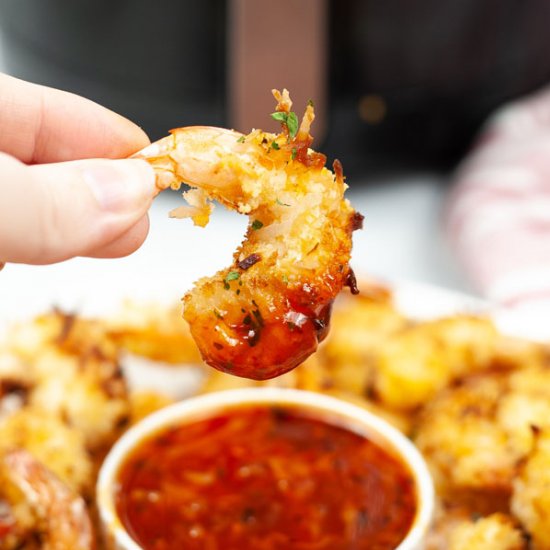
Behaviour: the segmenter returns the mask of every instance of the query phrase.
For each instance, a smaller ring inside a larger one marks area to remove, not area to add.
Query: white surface
[[[219,207],[214,210],[211,223],[204,229],[193,226],[190,220],[171,220],[166,213],[181,201],[176,195],[161,195],[155,202],[151,211],[151,232],[144,246],[130,257],[112,260],[79,258],[51,266],[31,266],[8,264],[0,274],[0,322],[29,316],[47,309],[54,305],[88,314],[104,313],[116,306],[125,298],[143,300],[152,299],[167,303],[179,299],[198,277],[210,274],[230,264],[233,252],[243,238],[247,218]],[[356,184],[349,194],[354,206],[365,215],[364,229],[355,233],[352,265],[359,275],[367,274],[384,278],[415,280],[464,291],[469,288],[453,263],[445,246],[439,225],[440,208],[443,192],[436,178],[427,176],[365,189]]]
[[[364,230],[355,233],[352,264],[357,271],[392,279],[406,279],[471,293],[472,289],[451,255],[442,231],[442,210],[446,189],[440,177],[432,174],[421,174],[388,181],[366,188],[359,182],[350,182],[349,196],[354,206],[365,216]]]

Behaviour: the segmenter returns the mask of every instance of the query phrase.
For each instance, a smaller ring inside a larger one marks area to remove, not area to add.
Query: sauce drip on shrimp
[[[288,92],[273,90],[278,105],[272,117],[281,122],[283,132],[275,134],[254,130],[247,136],[231,130],[208,127],[189,127],[172,130],[171,135],[153,144],[137,155],[149,161],[156,170],[158,188],[179,188],[183,181],[192,188],[183,194],[188,204],[171,212],[174,217],[192,217],[196,225],[207,225],[212,206],[210,201],[215,200],[227,207],[249,216],[250,221],[244,241],[234,255],[233,265],[208,278],[200,279],[184,299],[184,315],[205,361],[219,370],[254,379],[268,379],[282,374],[298,365],[316,350],[318,343],[327,335],[332,302],[345,284],[356,291],[353,273],[349,265],[352,231],[361,227],[362,218],[344,197],[346,187],[341,164],[335,160],[333,173],[325,165],[327,157],[310,149],[312,138],[309,131],[314,118],[313,104],[309,104],[300,125],[292,107]]]

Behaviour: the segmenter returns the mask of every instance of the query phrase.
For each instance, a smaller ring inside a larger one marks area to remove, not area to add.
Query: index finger
[[[6,152],[26,163],[46,163],[88,158],[120,158],[128,156],[147,145],[149,140],[144,132],[136,125],[125,118],[89,100],[71,93],[26,82],[0,73],[0,151]]]

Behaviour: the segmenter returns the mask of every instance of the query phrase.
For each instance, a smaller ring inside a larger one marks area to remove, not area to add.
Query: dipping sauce
[[[118,477],[119,487],[116,496],[117,512],[127,531],[144,549],[303,550],[389,550],[397,547],[411,527],[417,508],[415,485],[411,473],[401,461],[366,438],[346,429],[316,419],[300,408],[248,405],[228,409],[206,419],[164,430],[139,445],[121,467]]]

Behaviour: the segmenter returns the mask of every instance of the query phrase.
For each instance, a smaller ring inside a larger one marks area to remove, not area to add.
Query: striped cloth
[[[547,313],[546,318],[550,322],[550,87],[531,96],[501,108],[487,123],[472,151],[455,173],[455,183],[446,206],[445,221],[452,245],[471,278],[483,295],[505,308],[513,308]]]

